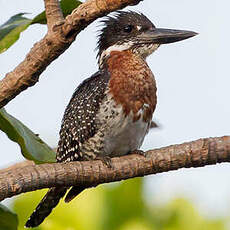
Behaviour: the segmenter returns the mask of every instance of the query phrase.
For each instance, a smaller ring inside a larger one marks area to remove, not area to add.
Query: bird
[[[64,162],[90,160],[99,159],[110,168],[112,167],[111,158],[133,153],[144,154],[140,149],[144,139],[149,130],[157,102],[157,91],[156,82],[153,74],[145,59],[163,44],[172,43],[193,37],[198,34],[192,31],[158,28],[143,14],[139,12],[129,11],[117,11],[113,14],[105,17],[102,21],[103,25],[99,33],[97,46],[98,52],[98,60],[99,70],[94,74],[82,82],[76,89],[68,105],[65,110],[60,131],[60,136],[56,158],[57,162]],[[50,188],[28,220],[25,227],[35,227],[41,224],[46,217],[50,214],[52,210],[66,194],[65,201],[69,202],[76,196],[86,188],[78,187],[73,186],[67,194],[68,187],[58,187]]]

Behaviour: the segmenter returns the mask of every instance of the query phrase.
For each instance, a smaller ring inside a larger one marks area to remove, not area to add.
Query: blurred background
[[[145,0],[138,5],[127,9],[143,12],[158,27],[193,30],[200,34],[194,38],[173,44],[161,46],[147,61],[156,78],[158,87],[158,103],[154,119],[160,124],[160,128],[151,130],[141,148],[145,150],[193,140],[203,137],[229,135],[230,131],[229,121],[230,111],[228,103],[230,97],[229,84],[229,41],[230,34],[229,25],[230,17],[229,12],[230,4],[228,0],[202,0],[165,0],[157,1]],[[40,229],[141,229],[230,229],[230,182],[229,178],[230,170],[229,163],[195,169],[183,169],[179,170],[127,181],[122,183],[114,183],[110,185],[102,185],[95,189],[85,191],[81,196],[69,205],[60,205]],[[24,123],[52,147],[57,146],[58,134],[64,110],[73,92],[80,82],[97,71],[97,64],[95,48],[99,19],[79,34],[72,46],[46,69],[41,76],[39,83],[19,95],[5,107],[8,112]],[[8,50],[0,55],[0,79],[20,63],[36,41],[40,40],[46,34],[46,26],[35,24],[22,33],[20,39]],[[43,0],[28,0],[12,1],[0,0],[0,24],[6,22],[12,15],[22,12],[31,13],[26,16],[31,18],[44,10]],[[0,132],[0,169],[23,160],[18,146],[9,140],[5,134]],[[20,196],[13,203],[7,200],[3,203],[10,204],[13,209],[20,214],[20,222],[21,226],[41,197],[41,191]]]

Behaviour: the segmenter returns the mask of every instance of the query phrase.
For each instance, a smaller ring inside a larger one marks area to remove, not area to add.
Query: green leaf
[[[4,108],[0,109],[0,130],[1,130],[6,133],[9,138],[13,141],[18,143],[21,147],[21,151],[24,157],[30,160],[32,160],[36,163],[45,163],[49,162],[51,163],[56,161],[55,158],[55,152],[34,133],[22,123],[18,120],[9,114],[3,109]]]
[[[64,17],[65,17],[73,11],[73,9],[77,8],[81,3],[82,5],[82,2],[77,0],[61,0],[60,3],[61,7]],[[47,23],[46,18],[45,11],[43,11],[43,12],[39,14],[32,20],[32,24],[36,23],[45,24]]]
[[[5,51],[19,39],[20,33],[26,29],[31,23],[32,20],[25,17],[23,17],[24,13],[20,13],[11,17],[7,22],[0,26],[0,53],[4,52]]]
[[[0,205],[0,230],[17,230],[18,224],[18,219],[17,215],[12,212],[6,207],[1,204]]]

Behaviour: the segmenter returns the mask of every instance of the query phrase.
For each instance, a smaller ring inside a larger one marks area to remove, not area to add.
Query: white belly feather
[[[142,116],[144,110],[146,105],[142,108],[139,112],[141,116],[139,120],[133,122],[133,115],[131,111],[127,117],[123,112],[122,106],[117,106],[112,98],[109,98],[109,100],[106,100],[105,104],[101,106],[101,110],[99,113],[101,125],[102,123],[100,132],[104,134],[104,154],[111,156],[119,156],[124,155],[133,150],[139,149],[143,142],[144,138],[148,131],[149,127],[149,123],[143,121]]]

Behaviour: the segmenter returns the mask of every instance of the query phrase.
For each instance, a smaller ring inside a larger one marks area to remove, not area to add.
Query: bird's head
[[[130,11],[117,11],[114,16],[108,16],[103,20],[104,26],[101,30],[101,33],[99,34],[98,47],[97,45],[98,51],[99,65],[102,65],[105,59],[109,56],[112,51],[119,51],[130,50],[134,53],[141,56],[143,58],[145,58],[155,51],[161,44],[171,43],[183,40],[197,35],[197,33],[190,31],[179,30],[169,29],[156,28],[152,22],[143,14]]]

